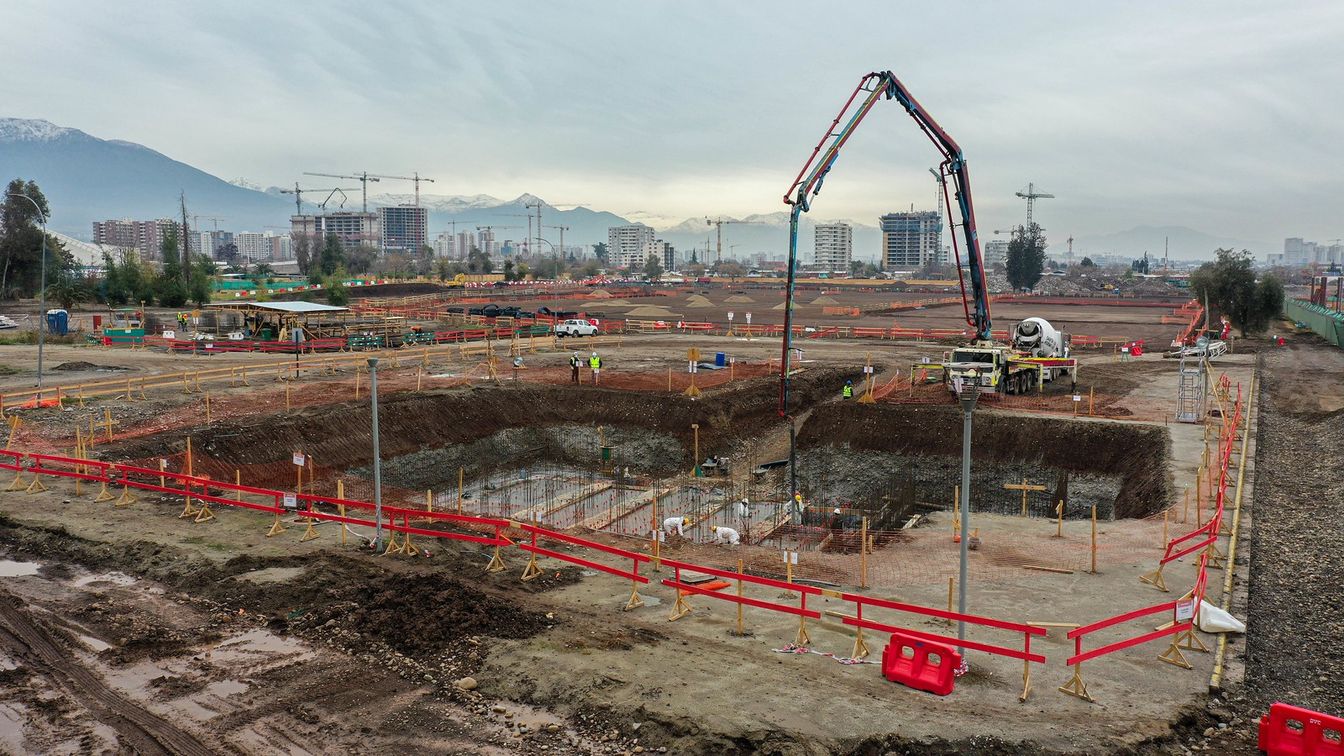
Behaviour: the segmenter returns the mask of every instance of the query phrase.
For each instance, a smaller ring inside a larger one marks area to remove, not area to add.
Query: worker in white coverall
[[[717,544],[723,544],[737,546],[740,542],[740,536],[737,530],[728,527],[720,526],[711,526],[711,531],[714,535],[714,542]]]
[[[674,533],[679,536],[684,537],[684,527],[691,526],[691,521],[690,517],[676,516],[665,519],[663,523],[663,529],[666,534],[670,536]]]

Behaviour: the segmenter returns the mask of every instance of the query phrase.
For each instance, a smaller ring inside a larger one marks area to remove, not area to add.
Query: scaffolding
[[[1207,378],[1206,361],[1202,356],[1182,356],[1180,361],[1177,406],[1175,417],[1176,422],[1193,423],[1202,422],[1205,415]]]

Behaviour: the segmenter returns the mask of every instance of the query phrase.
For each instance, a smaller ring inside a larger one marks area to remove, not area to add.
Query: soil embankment
[[[661,394],[615,391],[585,386],[576,388],[508,382],[450,390],[390,394],[379,401],[381,455],[384,461],[449,446],[471,444],[511,429],[535,429],[578,425],[651,432],[676,443],[679,447],[655,445],[662,453],[646,455],[641,473],[664,474],[691,466],[694,432],[691,424],[699,424],[699,447],[702,455],[726,451],[734,440],[753,435],[778,422],[776,384],[771,378],[734,383],[732,388],[708,391],[697,399]],[[370,409],[365,401],[307,407],[290,413],[253,417],[187,430],[182,438],[148,437],[105,448],[104,459],[150,460],[183,452],[186,434],[193,438],[197,471],[230,480],[236,467],[246,469],[248,482],[255,485],[282,485],[293,482],[292,452],[302,450],[324,468],[346,470],[371,464]],[[809,370],[793,379],[793,397],[806,407],[832,395],[842,369]],[[518,443],[517,452],[574,464],[557,444]],[[477,460],[482,464],[499,464],[497,457]]]
[[[973,464],[994,474],[977,487],[991,504],[1005,480],[1025,472],[1039,476],[1036,480],[1055,488],[1057,472],[1067,471],[1074,497],[1110,495],[1115,518],[1143,517],[1158,511],[1168,502],[1168,436],[1161,426],[1103,421],[1085,421],[981,412],[975,415],[973,435]],[[902,459],[919,461],[921,470],[929,458],[942,460],[925,472],[929,487],[946,492],[934,501],[950,498],[951,485],[960,481],[962,414],[957,407],[881,405],[867,407],[846,403],[819,407],[799,430],[798,445],[810,455],[828,459],[834,456],[816,454],[827,447],[860,451],[889,454],[893,476]],[[1019,493],[1005,490],[1000,498],[1021,502]]]

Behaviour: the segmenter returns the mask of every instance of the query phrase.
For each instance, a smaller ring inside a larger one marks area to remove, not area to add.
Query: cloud
[[[1054,233],[1097,234],[1140,225],[1187,225],[1214,234],[1258,238],[1338,236],[1337,203],[1344,190],[1344,151],[1338,147],[1344,68],[1332,64],[1344,23],[1344,5],[1328,2],[1067,3],[1063,2],[900,4],[861,1],[832,7],[794,1],[727,4],[595,2],[572,4],[393,2],[136,4],[24,0],[8,3],[0,43],[9,53],[0,91],[8,115],[46,118],[102,137],[135,140],[221,176],[266,184],[291,184],[303,171],[420,173],[438,178],[435,192],[513,196],[528,190],[556,202],[581,202],[618,212],[638,208],[676,217],[780,210],[780,196],[858,79],[869,70],[891,68],[962,145],[970,162],[981,223],[990,228],[1020,221],[1022,206],[1012,193],[1032,181],[1059,196],[1040,205],[1040,220]],[[871,218],[892,208],[932,205],[934,151],[897,105],[885,102],[848,146],[815,209],[825,217]]]

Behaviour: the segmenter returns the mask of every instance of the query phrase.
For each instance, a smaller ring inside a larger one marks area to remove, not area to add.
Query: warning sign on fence
[[[293,464],[297,466],[304,466],[305,462],[305,455],[300,452],[295,452],[293,455]]]
[[[283,497],[283,506],[287,509],[297,509],[297,495],[293,493],[285,493]]]
[[[1175,621],[1180,622],[1191,620],[1194,616],[1195,610],[1195,600],[1194,597],[1183,599],[1177,601],[1175,607]]]

